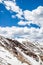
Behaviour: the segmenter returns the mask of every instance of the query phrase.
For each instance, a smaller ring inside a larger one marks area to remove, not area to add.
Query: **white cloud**
[[[13,15],[10,17],[14,18],[17,16]]]
[[[11,8],[9,9],[15,12],[19,12],[19,8],[20,7],[16,6],[16,3],[11,1],[4,1],[4,3],[6,6],[7,7]]]
[[[20,20],[22,21],[18,22],[18,25],[30,25],[31,22],[32,24],[32,21],[26,21]]]
[[[18,6],[17,5],[15,0],[9,1],[11,0],[6,0],[8,1],[4,0],[3,1],[1,0],[0,1],[2,1],[2,2],[5,6],[7,10],[17,13],[13,16],[12,14],[13,18],[17,16],[18,18],[23,20],[24,19],[29,21],[28,22],[31,21],[32,23],[40,26],[43,27],[43,6],[40,6],[35,9],[31,11],[27,10],[22,11],[22,9]],[[26,21],[21,22],[26,24],[25,25],[29,24],[27,22],[28,21],[25,22]],[[20,21],[19,23],[21,23]]]
[[[25,10],[24,12],[24,16],[26,20],[32,20],[33,19],[32,12],[28,10]]]
[[[16,16],[20,19],[24,19],[22,16],[22,14],[16,14]]]
[[[19,6],[17,6],[16,2],[14,0],[10,1],[11,0],[6,1],[4,0],[2,3],[5,5],[6,9],[10,11],[11,9],[11,11],[16,13],[16,15],[18,18],[22,18],[22,13],[23,15],[22,9],[19,8]]]
[[[26,20],[31,21],[32,21],[32,23],[36,24],[42,27],[43,27],[43,6],[39,6],[38,8],[31,11],[27,10],[24,11],[24,16]]]
[[[19,39],[20,38],[25,39],[26,38],[30,40],[31,41],[36,41],[34,40],[39,41],[43,41],[43,28],[37,29],[39,28],[35,29],[37,28],[33,28],[23,27],[25,28],[21,27],[17,27],[13,26],[14,27],[0,27],[0,35],[2,35],[9,38],[14,38],[12,39],[16,38],[14,39],[18,38]]]
[[[30,25],[30,23],[32,23],[40,26],[40,29],[36,28],[38,29],[34,28],[22,27],[14,27],[16,26],[10,27],[0,27],[0,34],[6,37],[15,38],[19,37],[20,38],[27,38],[31,40],[34,40],[43,41],[43,6],[40,6],[35,9],[31,11],[27,10],[22,11],[22,9],[18,6],[17,5],[15,1],[16,0],[8,1],[10,0],[5,1],[7,0],[3,0],[3,3],[2,0],[0,0],[0,2],[2,2],[5,6],[7,10],[11,11],[16,13],[16,15],[12,15],[12,19],[13,18],[16,16],[21,19],[18,23],[18,25]],[[23,19],[25,20],[27,21],[23,21]]]
[[[0,3],[2,3],[2,0],[0,0]]]

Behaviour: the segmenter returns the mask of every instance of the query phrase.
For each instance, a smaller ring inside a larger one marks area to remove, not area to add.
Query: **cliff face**
[[[21,43],[16,40],[14,40],[2,37],[1,35],[0,38],[0,65],[43,65],[43,47],[42,45],[42,49],[40,45],[36,45],[33,43],[26,41],[25,41]]]

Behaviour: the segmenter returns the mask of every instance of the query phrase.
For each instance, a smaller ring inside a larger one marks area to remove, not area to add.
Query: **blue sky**
[[[19,4],[20,8],[22,8],[24,10],[31,10],[35,9],[39,6],[43,6],[43,0],[16,0],[18,6]]]
[[[42,43],[43,39],[43,0],[0,0],[0,35],[10,38],[17,38],[15,39],[22,38],[22,39],[26,38],[33,41],[41,41]]]
[[[12,13],[6,9],[4,4],[2,3],[0,3],[0,26],[4,27],[9,26],[18,26],[17,22],[21,20],[20,19],[16,17],[14,18],[11,17],[11,15],[15,15],[17,13],[13,12]],[[16,0],[16,2],[17,6],[18,6],[23,10],[30,10],[31,11],[35,9],[39,6],[43,6],[43,0]],[[37,27],[39,26],[33,24],[29,26],[30,28],[30,26]]]
[[[13,26],[17,24],[18,19],[16,18],[13,19],[11,16],[13,14],[15,15],[15,11],[14,14],[13,12],[11,13],[7,10],[3,4],[0,4],[0,10],[4,12],[0,12],[0,26]],[[14,23],[14,21],[15,21],[15,22]]]

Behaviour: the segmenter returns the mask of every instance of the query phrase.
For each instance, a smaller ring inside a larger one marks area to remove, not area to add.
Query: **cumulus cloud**
[[[43,27],[43,6],[39,6],[38,8],[31,11],[27,10],[24,11],[24,16],[26,20],[31,21],[32,21],[32,23],[36,24],[42,27]]]
[[[0,0],[0,2],[2,2],[5,6],[7,10],[17,13],[14,15],[12,15],[12,18],[15,18],[17,16],[20,20],[21,18],[23,22],[22,23],[24,23],[26,26],[27,24],[33,22],[31,23],[41,26],[39,27],[43,27],[43,6],[40,6],[35,9],[31,11],[27,10],[22,11],[22,10],[18,5],[17,7],[16,0],[11,0],[13,1],[7,0]],[[23,21],[23,19],[28,20],[28,22],[26,21],[27,22]],[[20,24],[21,22],[21,21],[17,24],[22,25]],[[29,22],[30,21],[32,22]]]
[[[10,1],[12,0],[0,0],[0,2],[4,4],[7,10],[17,13],[14,15],[12,15],[12,18],[15,18],[16,15],[20,20],[18,23],[18,25],[24,25],[22,26],[26,25],[30,25],[30,23],[35,24],[41,27],[39,28],[37,28],[37,29],[33,27],[29,28],[25,26],[26,27],[18,27],[14,26],[10,27],[0,27],[0,35],[2,35],[6,37],[13,38],[23,38],[21,39],[27,38],[33,41],[35,40],[38,41],[36,40],[41,41],[43,41],[43,6],[40,6],[35,9],[31,11],[27,10],[22,11],[22,9],[18,6],[17,5],[15,0]],[[24,20],[25,20],[25,21],[24,22]]]
[[[2,35],[9,38],[14,38],[12,39],[16,38],[14,39],[18,38],[19,39],[20,38],[25,39],[26,38],[32,41],[36,40],[37,41],[43,41],[43,28],[37,29],[39,28],[35,29],[37,28],[33,28],[23,27],[25,28],[21,27],[11,26],[13,27],[0,27],[0,35]]]

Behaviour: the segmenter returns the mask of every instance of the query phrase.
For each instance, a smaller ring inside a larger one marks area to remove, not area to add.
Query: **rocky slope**
[[[21,43],[16,40],[12,40],[12,39],[5,38],[2,36],[0,36],[0,65],[43,65],[43,46],[39,45],[40,44],[36,45],[35,43],[32,43],[28,41],[24,41]]]

